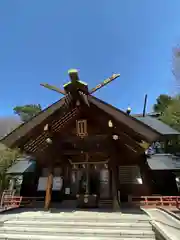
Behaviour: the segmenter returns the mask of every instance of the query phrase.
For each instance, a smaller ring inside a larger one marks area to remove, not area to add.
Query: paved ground
[[[180,217],[180,210],[175,210],[174,212],[174,210],[172,211]]]
[[[160,229],[161,229],[162,233],[168,238],[166,239],[176,240],[180,240],[180,221],[177,220],[166,213],[161,211],[157,209],[145,209],[145,210],[149,215],[150,216],[153,223]]]

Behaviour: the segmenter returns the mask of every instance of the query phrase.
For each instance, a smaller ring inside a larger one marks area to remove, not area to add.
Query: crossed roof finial
[[[61,89],[46,83],[41,83],[40,85],[51,90],[55,91],[64,95],[66,95],[66,93],[76,90],[80,90],[84,92],[86,94],[91,94],[103,87],[114,80],[120,76],[120,74],[114,74],[110,77],[106,79],[95,87],[93,88],[89,91],[88,88],[88,84],[80,80],[77,69],[70,69],[68,72],[68,74],[70,78],[71,81],[63,85],[64,89],[64,90]]]

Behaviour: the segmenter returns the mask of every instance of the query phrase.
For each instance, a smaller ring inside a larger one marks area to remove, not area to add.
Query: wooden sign
[[[58,190],[59,192],[62,188],[63,184],[63,179],[60,177],[54,177],[53,180],[53,186],[52,190],[56,190],[57,191]]]
[[[65,194],[68,195],[70,194],[70,188],[65,188]]]
[[[40,191],[45,191],[46,190],[47,180],[49,178],[45,177],[40,177],[38,182],[38,186],[37,190]]]

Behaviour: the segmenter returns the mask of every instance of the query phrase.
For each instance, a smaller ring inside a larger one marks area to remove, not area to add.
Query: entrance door
[[[72,196],[76,196],[78,194],[84,194],[88,193],[90,195],[99,195],[99,171],[97,171],[93,169],[89,169],[88,174],[87,171],[88,170],[81,168],[73,170],[72,169],[71,184],[71,192]]]
[[[99,184],[100,182],[99,171],[98,171],[94,169],[92,169],[89,173],[89,194],[92,195],[97,195],[95,196],[99,197],[100,191],[100,184]]]
[[[102,199],[106,199],[110,198],[110,174],[109,169],[104,168],[100,170],[100,198]]]
[[[84,170],[81,170],[81,176],[79,180],[79,193],[82,194],[96,195],[99,196],[99,172],[94,169],[90,169],[89,168],[88,173],[86,169],[82,169]]]
[[[99,174],[99,170],[97,170],[92,166],[89,165],[88,168],[86,168],[80,167],[75,170],[72,171],[71,190],[71,196],[77,199],[77,206],[83,208],[94,208],[98,206],[98,201],[100,193],[100,188],[99,179],[100,181]]]

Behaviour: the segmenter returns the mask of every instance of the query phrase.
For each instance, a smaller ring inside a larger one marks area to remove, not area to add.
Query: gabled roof
[[[150,156],[147,160],[149,167],[153,170],[180,170],[180,158],[176,156],[169,154],[157,154]]]
[[[65,101],[65,99],[63,98],[49,106],[39,113],[34,117],[27,122],[26,122],[22,124],[16,128],[11,132],[3,138],[1,139],[1,143],[2,143],[9,147],[12,147],[17,140],[29,133],[32,129],[36,127],[42,122],[48,118],[49,116],[53,115],[56,111],[62,107]]]
[[[137,117],[136,118],[136,119],[144,123],[145,124],[158,132],[163,135],[180,135],[180,132],[177,131],[161,121],[153,117],[149,116],[141,117],[143,116],[139,116]]]
[[[89,110],[87,111],[91,111],[91,106],[93,106],[97,108],[107,114],[110,118],[110,120],[115,121],[117,124],[120,123],[124,126],[133,131],[136,132],[142,137],[141,140],[144,140],[150,143],[160,138],[161,134],[154,129],[133,117],[128,115],[122,111],[103,101],[97,98],[90,95],[88,98],[90,106]],[[58,118],[62,118],[64,113],[63,106],[66,104],[65,97],[64,97],[44,110],[27,122],[21,125],[1,140],[2,143],[9,147],[16,146],[16,144],[20,139],[24,137],[43,122],[43,124],[46,124],[49,118],[52,121],[54,114],[58,111],[62,109],[61,114]],[[122,128],[122,132],[126,130]],[[67,112],[67,107],[66,110]]]
[[[31,157],[27,156],[26,157],[20,158],[18,158],[16,163],[11,166],[7,171],[6,173],[9,174],[20,174],[33,172],[35,171],[36,163]]]
[[[112,118],[122,123],[141,135],[149,142],[153,142],[155,139],[159,138],[161,134],[155,129],[154,129],[130,115],[111,105],[95,97],[91,96],[90,97],[90,102],[95,105],[100,109],[101,109],[108,114],[111,115]]]

